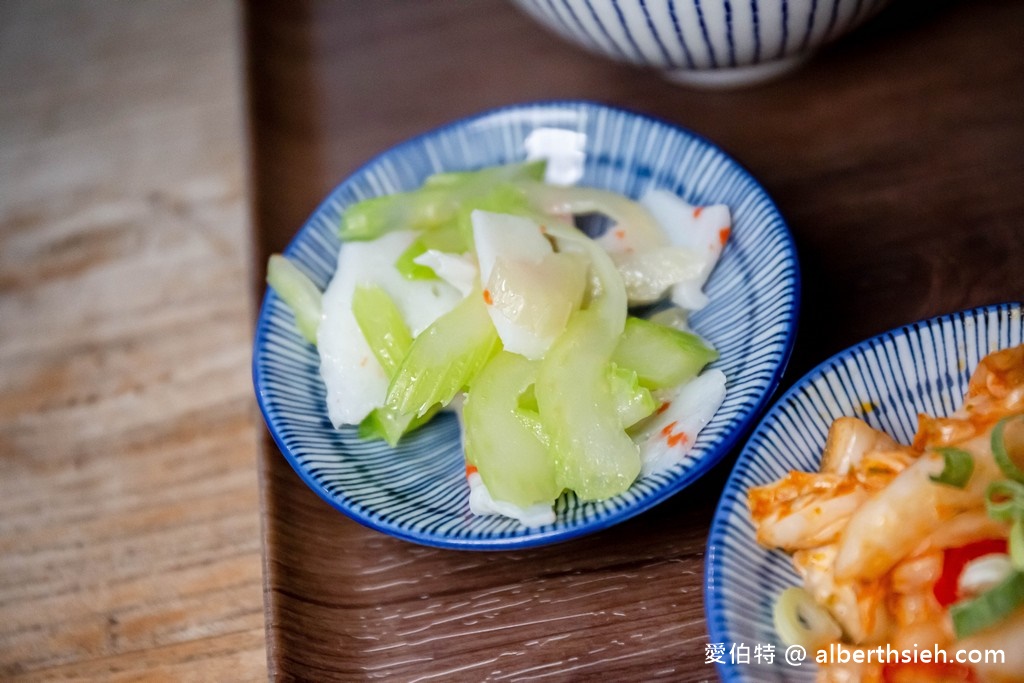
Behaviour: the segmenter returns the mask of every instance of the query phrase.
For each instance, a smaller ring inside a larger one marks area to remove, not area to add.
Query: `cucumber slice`
[[[310,278],[291,261],[283,256],[276,254],[269,258],[267,272],[267,282],[288,306],[292,311],[296,321],[296,327],[305,339],[316,346],[317,335],[322,309],[322,294]]]
[[[696,376],[703,367],[719,357],[717,351],[711,348],[697,335],[661,325],[640,318],[629,317],[612,358],[618,366],[636,371],[640,384],[650,389],[659,389],[675,387]]]
[[[436,320],[414,340],[410,349],[390,384],[385,405],[398,412],[422,415],[436,404],[447,406],[459,391],[468,386],[483,366],[500,348],[500,343],[484,304],[480,290],[473,291],[453,309]]]
[[[501,351],[489,361],[476,378],[464,404],[466,460],[477,468],[492,498],[525,507],[540,503],[550,504],[562,492],[556,481],[554,464],[546,446],[523,417],[524,410],[519,407],[519,398],[536,380],[539,364],[507,351]]]

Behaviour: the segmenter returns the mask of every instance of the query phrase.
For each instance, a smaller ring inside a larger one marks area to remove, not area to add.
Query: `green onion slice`
[[[1018,571],[1024,571],[1024,518],[1018,517],[1014,522],[1011,528],[1008,541],[1008,548],[1012,567]]]
[[[932,481],[962,489],[966,486],[974,470],[974,463],[973,456],[965,450],[953,447],[943,447],[933,449],[944,457],[944,468],[940,474],[929,476]]]
[[[1005,433],[1006,427],[1012,422],[1024,419],[1024,415],[1020,414],[1004,418],[997,423],[993,429],[991,439],[991,445],[994,457],[998,465],[1006,476],[1018,482],[1024,482],[1024,472],[1012,459],[1006,444]]]
[[[806,648],[815,649],[826,643],[838,640],[842,634],[841,628],[829,612],[815,601],[812,596],[800,587],[790,587],[781,593],[774,606],[773,615],[774,625],[780,638],[789,645],[800,645]]]
[[[1017,519],[1024,518],[1024,484],[1009,480],[1001,480],[991,483],[988,487],[985,495],[986,509],[989,516],[997,521],[1011,522]]]
[[[988,628],[1000,622],[1024,604],[1024,572],[1014,571],[1002,582],[989,590],[974,598],[956,603],[949,608],[957,638],[961,639]]]

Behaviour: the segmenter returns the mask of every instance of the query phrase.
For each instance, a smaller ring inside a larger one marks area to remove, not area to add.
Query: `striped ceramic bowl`
[[[705,603],[710,643],[724,645],[724,664],[718,664],[720,676],[727,682],[814,681],[814,665],[805,663],[798,668],[785,663],[786,646],[777,637],[773,624],[773,604],[784,588],[801,584],[788,555],[758,546],[747,504],[748,489],[777,480],[792,470],[817,471],[829,427],[839,416],[858,416],[905,444],[915,435],[918,414],[946,415],[959,408],[970,376],[980,359],[992,351],[1024,343],[1024,323],[1020,302],[969,310],[908,325],[869,339],[829,359],[798,381],[771,409],[747,443],[726,486],[714,518],[706,552]],[[746,645],[752,653],[756,645],[774,645],[774,662],[729,663],[730,649]]]
[[[512,0],[529,15],[565,39],[593,52],[623,62],[660,69],[669,79],[685,85],[712,88],[739,87],[775,78],[799,66],[815,49],[853,29],[881,9],[890,0]]]
[[[798,270],[792,239],[772,200],[743,168],[706,140],[668,124],[636,114],[586,102],[553,102],[514,106],[471,117],[413,139],[378,156],[335,189],[309,219],[285,251],[323,288],[332,276],[341,244],[337,237],[340,216],[349,204],[369,197],[414,188],[429,174],[512,162],[525,158],[524,139],[536,127],[561,127],[586,134],[585,173],[581,183],[637,196],[649,187],[670,189],[692,204],[726,203],[733,211],[733,234],[706,288],[712,303],[691,317],[691,325],[721,352],[715,365],[728,377],[726,402],[702,432],[684,462],[664,472],[639,479],[625,494],[605,501],[583,503],[570,495],[558,499],[555,524],[529,529],[508,518],[472,516],[469,509],[464,462],[456,420],[444,413],[391,449],[382,441],[360,441],[354,428],[334,430],[327,418],[317,352],[297,334],[291,313],[272,291],[266,294],[259,317],[254,350],[254,381],[259,403],[274,439],[299,476],[328,503],[367,526],[412,541],[440,547],[487,549],[522,547],[559,541],[602,529],[647,509],[692,483],[724,456],[760,411],[778,382],[792,345],[797,310]]]

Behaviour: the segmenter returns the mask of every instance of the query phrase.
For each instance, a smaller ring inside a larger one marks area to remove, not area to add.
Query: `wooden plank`
[[[7,2],[0,6],[0,241],[0,653],[0,677],[130,679],[145,676],[197,680],[202,672],[259,677],[265,669],[254,423],[248,368],[251,344],[247,222],[237,12],[232,4],[195,1],[113,3]]]
[[[657,75],[593,57],[553,37],[505,2],[252,2],[246,20],[253,141],[254,205],[261,257],[282,248],[329,189],[379,151],[449,120],[504,104],[541,99],[581,97],[628,107],[681,124],[713,139],[750,169],[777,201],[793,230],[803,264],[803,320],[787,382],[829,355],[876,332],[929,315],[1024,296],[1018,265],[1024,257],[1024,195],[1018,190],[1024,182],[1024,57],[1016,30],[1024,21],[1024,4],[995,0],[966,3],[897,3],[874,22],[823,53],[788,80],[733,93],[696,92],[670,86]],[[697,681],[716,677],[704,660],[706,636],[701,595],[705,535],[729,462],[684,494],[633,521],[590,538],[534,551],[481,554],[423,549],[367,530],[331,510],[304,486],[265,438],[262,477],[267,539],[270,667],[279,677],[326,680],[379,677],[408,680],[603,679]]]

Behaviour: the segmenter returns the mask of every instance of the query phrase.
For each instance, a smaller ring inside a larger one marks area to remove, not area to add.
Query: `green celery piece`
[[[616,266],[606,251],[574,226],[554,218],[533,212],[524,213],[545,227],[548,236],[555,239],[559,246],[560,251],[580,251],[589,258],[592,272],[598,283],[597,293],[594,298],[585,304],[587,310],[593,311],[601,319],[603,327],[612,340],[617,340],[623,331],[627,315],[627,296],[624,282]]]
[[[541,441],[547,446],[549,443],[548,435],[543,431],[543,426],[541,422],[533,384],[532,384],[519,396],[516,411],[516,416],[523,425]]]
[[[389,378],[393,378],[413,344],[412,336],[393,300],[383,289],[375,285],[360,285],[354,290],[352,307],[354,317],[369,346]],[[413,413],[396,411],[386,405],[375,410],[359,425],[359,435],[364,438],[382,438],[392,446],[396,445],[401,436],[417,428],[429,420],[437,410],[431,410],[419,418]]]
[[[342,217],[339,235],[343,240],[371,240],[393,230],[403,229],[424,230],[439,226],[455,218],[464,202],[478,196],[487,195],[495,185],[516,181],[528,182],[543,179],[545,162],[528,162],[523,164],[490,167],[476,171],[437,174],[428,178],[423,187],[409,192],[394,193],[361,201],[349,206]]]
[[[392,298],[381,288],[375,285],[358,285],[353,293],[352,311],[358,326],[373,353],[389,377],[393,376],[412,347],[413,338],[398,309]]]
[[[515,410],[515,418],[547,448],[550,444],[550,440],[545,432],[538,412],[535,410],[524,409],[521,407]]]
[[[543,181],[546,169],[546,160],[537,160],[526,162],[488,167],[476,171],[450,172],[437,173],[428,177],[424,183],[424,187],[431,188],[460,188],[482,186],[511,181],[528,180]]]
[[[656,409],[658,404],[648,389],[640,385],[636,372],[630,369],[619,367],[613,362],[609,366],[609,379],[611,391],[623,428],[627,429],[653,413]]]
[[[444,252],[461,254],[468,250],[470,245],[465,240],[461,230],[456,221],[451,221],[435,228],[425,230],[399,257],[395,263],[396,269],[407,279],[437,279],[437,275],[431,268],[415,263],[415,259],[430,249]]]
[[[455,215],[455,221],[460,233],[469,245],[473,245],[473,229],[471,215],[473,211],[480,210],[494,213],[527,216],[532,216],[533,212],[527,198],[517,185],[509,183],[504,183],[491,186],[488,191],[469,197],[462,201]]]
[[[390,194],[361,201],[347,208],[342,217],[339,235],[345,241],[358,241],[375,239],[393,230],[408,229],[421,230],[439,225],[453,218],[458,207],[458,198],[454,193],[441,189],[421,189],[408,192]]]
[[[582,500],[601,500],[626,491],[640,472],[641,463],[638,447],[624,431],[609,381],[608,365],[617,335],[597,311],[588,309],[577,312],[571,317],[566,329],[550,348],[542,361],[535,388],[541,421],[550,441],[550,449],[555,462],[557,482],[560,486],[574,490]]]
[[[384,440],[393,447],[397,445],[401,437],[417,429],[431,420],[439,410],[439,406],[434,406],[422,416],[416,416],[410,413],[398,413],[386,407],[376,408],[359,424],[358,434],[361,439],[380,439]]]
[[[437,319],[413,341],[412,346],[390,384],[386,401],[386,406],[400,413],[413,413],[421,416],[435,404],[447,405],[459,391],[468,386],[483,366],[500,347],[500,343],[479,291],[473,291],[450,311]]]
[[[295,265],[292,261],[281,255],[275,254],[269,258],[267,270],[267,282],[288,306],[292,310],[298,330],[306,340],[315,345],[317,341],[317,332],[320,322],[322,307],[322,294],[310,278]]]
[[[644,240],[650,244],[667,244],[667,237],[649,210],[638,202],[619,193],[590,187],[550,185],[530,180],[524,180],[516,182],[534,208],[544,214],[553,215],[599,213],[609,217],[615,224],[628,225],[635,234],[644,236]]]
[[[696,376],[704,366],[717,358],[719,353],[709,347],[696,335],[631,316],[626,322],[624,331],[611,358],[618,366],[636,371],[641,385],[653,389],[658,389],[674,387]]]
[[[535,386],[531,385],[519,396],[518,403],[518,407],[523,410],[535,413],[538,411],[538,407],[534,387]]]
[[[467,396],[463,411],[465,430],[465,449],[468,462],[475,466],[493,498],[525,507],[535,504],[553,502],[562,491],[556,480],[554,464],[543,441],[520,419],[519,396],[535,382],[539,364],[516,354],[500,351],[481,370]]]
[[[539,219],[561,248],[581,251],[590,258],[591,270],[598,283],[597,292],[584,309],[573,314],[563,332],[548,351],[542,362],[535,389],[540,418],[550,442],[549,448],[555,460],[559,486],[572,489],[584,500],[603,499],[625,491],[640,472],[640,460],[638,448],[622,428],[608,378],[608,365],[626,321],[627,298],[623,279],[608,254],[592,240],[570,224],[546,217]]]
[[[467,241],[456,221],[452,220],[425,231],[419,238],[427,249],[431,249],[443,252],[461,254],[471,249],[472,243]]]
[[[427,251],[429,249],[421,238],[417,238],[409,246],[399,257],[395,262],[394,266],[399,273],[408,280],[423,280],[438,279],[437,275],[431,268],[415,263],[415,259]]]

